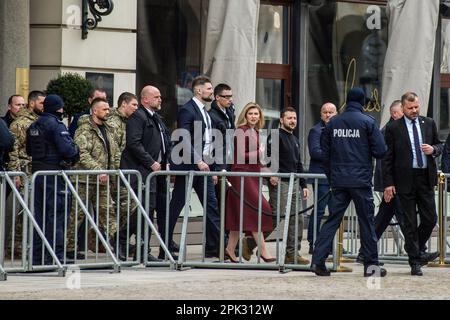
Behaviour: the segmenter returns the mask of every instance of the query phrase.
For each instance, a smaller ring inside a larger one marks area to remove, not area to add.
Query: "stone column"
[[[29,0],[2,0],[0,3],[0,115],[3,116],[7,108],[7,100],[10,95],[17,93],[16,88],[16,68],[29,68]]]

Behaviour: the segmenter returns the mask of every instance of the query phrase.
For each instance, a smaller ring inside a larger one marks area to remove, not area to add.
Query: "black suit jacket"
[[[203,151],[205,144],[204,135],[207,125],[204,121],[200,110],[193,99],[191,99],[178,110],[177,123],[177,129],[186,129],[190,136],[184,136],[183,131],[177,131],[183,135],[175,144],[173,148],[174,150],[171,160],[171,170],[198,170],[197,163],[203,159]]]
[[[139,106],[138,110],[131,116],[127,119],[126,134],[126,146],[122,154],[120,166],[121,169],[133,169],[137,170],[141,173],[144,183],[148,175],[152,172],[151,167],[158,159],[159,154],[163,151],[159,127],[150,114],[143,106]],[[162,163],[164,164],[167,156],[170,151],[166,146],[166,154],[162,154]],[[166,145],[168,147],[167,132],[163,132],[165,135]],[[163,131],[167,130],[164,125]]]
[[[395,185],[397,192],[404,193],[411,192],[413,180],[412,166],[413,158],[412,147],[404,117],[386,125],[385,138],[388,150],[382,162],[383,180],[384,187]],[[434,150],[433,154],[427,156],[428,188],[433,189],[436,184],[437,168],[435,160],[442,152],[443,146],[438,137],[436,125],[433,119],[420,116],[419,121],[423,143],[428,144],[433,146]]]
[[[226,170],[231,168],[231,165],[227,165],[227,151],[228,149],[232,150],[233,146],[231,145],[227,145],[227,130],[231,129],[234,130],[235,128],[235,121],[234,106],[231,106],[225,109],[226,115],[221,110],[216,101],[213,101],[211,105],[211,109],[209,110],[209,114],[211,118],[213,128],[219,130],[223,137],[222,142],[221,148],[217,147],[215,150],[216,158],[221,157],[221,163],[215,163],[211,168],[212,171],[220,171],[224,169]],[[230,134],[229,140],[232,145],[233,138]],[[232,156],[232,152],[229,154]]]

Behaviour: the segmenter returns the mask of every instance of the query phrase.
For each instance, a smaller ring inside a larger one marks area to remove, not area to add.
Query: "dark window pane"
[[[333,1],[328,1],[319,6],[311,7],[310,14],[310,34],[308,58],[309,65],[308,70],[308,95],[311,117],[309,126],[320,120],[320,106],[326,102],[332,102],[338,106],[343,108],[347,92],[353,87],[362,87],[366,93],[366,97],[371,100],[366,106],[366,111],[377,119],[381,117],[381,87],[383,63],[387,47],[387,20],[384,6],[349,3],[337,3]]]

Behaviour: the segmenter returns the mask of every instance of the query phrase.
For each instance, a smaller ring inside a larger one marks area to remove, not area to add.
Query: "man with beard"
[[[26,152],[26,134],[27,130],[32,123],[37,120],[39,116],[43,113],[44,106],[43,103],[46,95],[40,91],[31,91],[28,96],[28,108],[23,108],[19,111],[17,119],[12,122],[10,126],[10,130],[16,137],[15,143],[13,149],[10,153],[10,161],[8,167],[8,171],[22,171],[31,176],[31,157]],[[16,177],[16,187],[21,186],[21,182],[19,177]]]
[[[303,173],[303,167],[300,156],[300,145],[298,139],[293,133],[297,125],[297,115],[295,109],[288,107],[282,110],[280,118],[279,139],[279,151],[278,155],[271,153],[272,162],[277,159],[279,169],[278,173]],[[296,207],[297,199],[296,186],[299,182],[301,190],[300,194],[305,201],[309,194],[305,179],[301,178],[295,181],[294,188],[294,192],[291,200],[290,215],[287,240],[285,264],[309,264],[310,261],[302,257],[299,252],[303,233],[303,215],[298,215],[298,211]],[[269,186],[270,204],[272,208],[272,212],[276,215],[277,207],[277,200],[278,188],[280,188],[280,214],[284,214],[286,211],[289,188],[289,179],[285,178],[279,179],[272,176]],[[295,235],[297,231],[297,249],[295,246]],[[273,217],[275,221],[274,226],[276,226],[276,216]],[[268,146],[269,152],[271,151],[271,145]],[[270,141],[272,145],[275,142]],[[278,157],[278,159],[273,158]]]
[[[74,168],[76,170],[111,170],[116,162],[115,158],[117,155],[118,146],[114,139],[114,135],[112,129],[106,122],[110,111],[108,101],[102,98],[95,98],[91,104],[91,115],[84,115],[80,117],[74,140],[79,147],[80,151],[80,160]],[[112,241],[115,235],[116,227],[116,218],[114,208],[113,199],[110,195],[111,189],[108,185],[111,179],[107,174],[100,174],[98,178],[92,175],[89,179],[82,174],[79,178],[78,194],[82,200],[88,199],[86,205],[92,204],[97,211],[96,213],[99,229],[104,234],[106,239]],[[84,214],[79,205],[77,210],[76,200],[72,204],[71,216],[67,233],[67,257],[70,259],[82,259],[85,257],[80,254],[75,254],[78,248],[75,244],[79,239],[77,230],[84,218]]]
[[[26,133],[31,124],[36,121],[43,112],[45,95],[42,91],[31,91],[28,96],[28,104],[27,108],[21,107],[16,119],[10,124],[10,130],[14,135],[16,139],[13,148],[9,153],[8,171],[20,171],[25,172],[31,179],[31,156],[28,155],[26,151]],[[13,197],[11,193],[7,198],[6,207],[6,224],[7,242],[9,242],[9,238],[12,233],[12,227],[14,224],[15,233],[14,240],[14,246],[20,253],[22,242],[22,217],[19,218],[18,212],[14,213],[16,216],[15,221],[12,213],[13,209]],[[21,188],[23,183],[20,177],[16,176],[15,179],[16,188]],[[6,193],[10,193],[8,189]]]
[[[203,76],[198,76],[193,81],[193,91],[194,97],[178,110],[177,125],[178,129],[183,129],[190,134],[184,137],[174,147],[179,153],[173,151],[171,159],[171,166],[172,170],[188,171],[192,170],[199,171],[210,171],[210,166],[206,163],[211,155],[212,143],[212,122],[206,108],[206,103],[213,101],[213,88],[210,78]],[[205,257],[219,257],[220,219],[213,181],[211,177],[207,177],[205,185],[203,177],[198,176],[193,178],[193,187],[202,205],[206,207],[206,232]],[[169,226],[169,242],[173,237],[173,232],[180,213],[185,204],[186,190],[186,176],[176,176],[172,199],[170,203]],[[207,188],[206,203],[203,203],[203,195],[205,186]],[[189,151],[189,155],[184,153]]]

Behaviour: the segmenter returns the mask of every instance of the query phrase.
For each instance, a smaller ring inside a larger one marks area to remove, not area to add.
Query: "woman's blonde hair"
[[[265,123],[264,117],[262,109],[258,104],[254,102],[249,102],[251,103],[247,103],[239,115],[238,118],[237,122],[236,127],[241,127],[239,126],[247,125],[247,121],[246,116],[249,110],[254,108],[258,109],[258,110],[260,114],[260,118],[258,122],[256,123],[255,128],[258,130],[264,127],[264,123]]]

